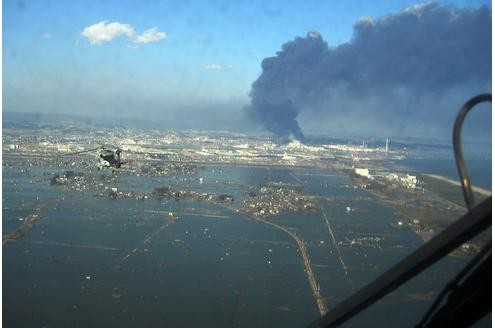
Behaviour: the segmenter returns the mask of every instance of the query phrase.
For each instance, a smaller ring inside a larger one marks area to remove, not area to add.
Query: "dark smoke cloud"
[[[277,136],[303,139],[298,121],[301,117],[308,127],[325,124],[330,130],[367,130],[371,133],[412,133],[435,132],[451,128],[455,112],[466,99],[479,92],[491,90],[491,10],[484,7],[477,9],[453,9],[435,4],[426,4],[413,7],[396,14],[377,19],[361,19],[355,24],[353,37],[349,42],[333,48],[328,46],[319,33],[311,31],[305,38],[299,37],[283,45],[275,57],[265,58],[262,63],[262,73],[252,85],[251,103],[246,109],[247,114]],[[490,129],[489,124],[485,122],[484,129]]]

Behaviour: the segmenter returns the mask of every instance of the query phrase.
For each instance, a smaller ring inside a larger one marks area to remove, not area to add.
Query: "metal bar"
[[[492,98],[491,94],[482,94],[468,100],[458,112],[454,126],[453,137],[454,152],[457,166],[459,172],[464,198],[467,205],[468,209],[472,209],[475,203],[470,180],[465,163],[462,151],[461,140],[461,135],[462,125],[467,114],[473,107],[482,102],[491,102]]]
[[[403,284],[422,271],[455,249],[460,245],[485,229],[491,225],[492,196],[490,196],[474,208],[414,252],[398,263],[375,280],[344,301],[339,304],[319,319],[310,324],[309,327],[336,327]]]
[[[466,278],[468,274],[472,274],[472,271],[481,264],[485,257],[491,256],[491,241],[489,241],[477,255],[458,273],[454,279],[449,282],[439,294],[434,302],[430,307],[420,322],[416,327],[422,327],[426,326],[432,318],[434,313],[439,310],[438,305],[443,301],[445,296],[450,292],[454,292],[454,290],[458,287],[461,280]]]

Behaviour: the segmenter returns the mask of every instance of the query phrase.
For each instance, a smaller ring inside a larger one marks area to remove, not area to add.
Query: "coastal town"
[[[14,161],[4,161],[3,166],[18,165],[24,171],[26,166],[46,165],[55,168],[45,181],[51,185],[76,191],[92,191],[97,197],[112,198],[127,198],[144,200],[154,198],[195,199],[207,202],[222,203],[232,203],[235,197],[220,189],[216,192],[201,192],[181,184],[144,191],[128,190],[117,187],[115,169],[102,171],[97,175],[82,172],[94,169],[98,156],[97,148],[109,145],[121,151],[124,164],[118,170],[134,176],[152,177],[185,175],[201,185],[205,178],[202,174],[202,168],[207,165],[235,165],[259,167],[315,169],[342,172],[350,177],[353,182],[352,187],[366,190],[404,214],[405,219],[398,220],[397,226],[408,225],[426,240],[450,223],[453,217],[459,217],[465,209],[459,198],[451,199],[435,192],[432,188],[425,189],[424,180],[428,180],[430,186],[446,182],[415,172],[410,172],[396,163],[412,154],[406,147],[395,147],[387,137],[382,143],[364,141],[360,143],[354,141],[304,144],[296,140],[284,142],[268,137],[206,131],[166,131],[123,128],[102,129],[90,128],[86,130],[69,126],[63,131],[41,126],[36,131],[28,129],[4,129],[2,148],[4,158]],[[255,188],[248,193],[242,202],[241,210],[255,217],[265,218],[285,212],[313,212],[317,204],[295,185],[273,182],[271,184]]]
[[[387,137],[383,142],[332,140],[302,143],[296,140],[279,140],[265,136],[251,136],[222,132],[200,131],[163,131],[115,128],[107,129],[73,127],[72,131],[49,128],[37,129],[4,129],[2,146],[5,194],[10,201],[4,203],[4,246],[14,244],[79,249],[89,252],[97,251],[122,252],[120,259],[113,259],[118,274],[135,259],[142,260],[153,246],[169,239],[169,245],[154,254],[182,249],[177,258],[191,258],[202,249],[189,238],[213,239],[223,252],[212,262],[220,265],[235,257],[239,261],[256,249],[261,248],[267,255],[253,257],[250,261],[263,264],[271,272],[277,264],[281,270],[290,264],[273,252],[276,245],[295,253],[319,315],[325,314],[331,306],[328,278],[328,261],[334,261],[348,292],[356,290],[357,269],[348,264],[360,256],[363,263],[374,256],[366,270],[377,270],[378,259],[408,252],[429,239],[466,212],[457,184],[445,177],[438,177],[416,171],[399,163],[417,153],[403,144],[395,146]],[[57,225],[83,225],[79,229],[89,229],[100,221],[99,234],[129,234],[135,242],[126,249],[121,250],[112,243],[100,244],[92,241],[93,233],[81,235],[86,243],[75,243],[70,234],[59,233],[55,240],[45,239]],[[217,219],[225,229],[235,222],[249,221],[258,230],[275,229],[267,239],[259,238],[254,230],[237,256],[224,240],[215,235],[217,224]],[[77,220],[54,220],[53,217],[68,200],[92,204],[69,212]],[[481,235],[478,239],[465,243],[453,255],[460,257],[477,252],[488,236]],[[112,301],[126,303],[127,292],[121,285],[113,286],[110,294]],[[278,311],[293,311],[290,306],[284,304],[273,307]],[[476,188],[476,197],[485,197],[489,192]],[[186,227],[182,233],[166,234],[176,227]],[[257,282],[252,272],[246,278],[250,286]],[[112,209],[112,215],[99,211],[100,207]],[[28,193],[29,197],[16,202],[17,196]],[[94,280],[90,274],[84,275],[85,283]],[[147,272],[145,268],[133,268],[135,272]]]

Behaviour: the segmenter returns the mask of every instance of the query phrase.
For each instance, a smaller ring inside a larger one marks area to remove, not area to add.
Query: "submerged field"
[[[363,286],[424,242],[408,227],[398,227],[395,223],[403,217],[365,190],[353,188],[349,177],[337,172],[293,169],[232,166],[203,166],[196,172],[154,177],[134,175],[124,170],[115,172],[107,187],[150,194],[158,187],[166,185],[178,190],[191,190],[201,193],[233,195],[233,202],[213,203],[198,199],[152,198],[141,199],[105,197],[90,188],[77,190],[50,184],[50,180],[61,168],[46,166],[27,166],[15,161],[3,168],[3,235],[11,234],[24,225],[26,218],[34,213],[41,216],[21,239],[3,241],[3,322],[5,326],[27,327],[36,326],[164,326],[247,327],[258,326],[301,327],[318,318],[320,314],[298,244],[285,230],[296,235],[304,244],[319,292],[327,310]],[[441,288],[466,261],[467,257],[445,259],[350,322],[349,326],[361,326],[371,319],[384,326],[417,321]],[[313,202],[314,208],[308,211],[282,212],[266,217],[257,217],[241,211],[247,196],[269,182],[290,185]],[[93,169],[78,168],[74,171],[96,176],[102,173]]]

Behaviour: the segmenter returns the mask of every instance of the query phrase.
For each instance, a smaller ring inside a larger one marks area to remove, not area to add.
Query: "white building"
[[[355,173],[358,175],[368,178],[370,178],[369,170],[366,168],[355,168]]]
[[[408,174],[404,177],[400,177],[402,178],[400,179],[403,185],[410,189],[412,189],[416,188],[417,184],[417,178],[416,176],[412,176]]]
[[[67,144],[57,144],[57,148],[58,152],[69,152],[70,150],[70,146]]]

